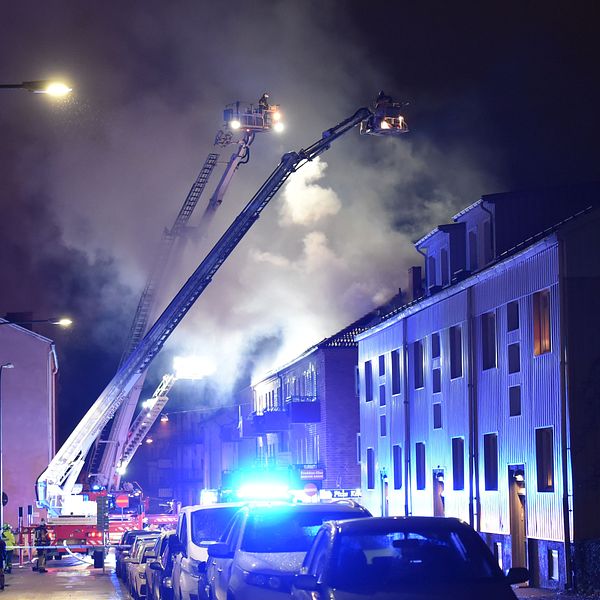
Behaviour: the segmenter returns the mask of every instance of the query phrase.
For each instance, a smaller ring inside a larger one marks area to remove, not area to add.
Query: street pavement
[[[68,557],[60,561],[48,561],[48,572],[43,574],[32,571],[30,562],[22,566],[14,565],[12,573],[5,576],[5,590],[0,592],[0,600],[130,600],[130,596],[121,581],[116,577],[114,569],[114,557],[111,553],[107,558],[105,569],[94,569],[89,562],[82,562],[75,558]],[[586,596],[524,587],[515,589],[516,594],[520,600],[599,600],[600,596]]]
[[[12,573],[5,575],[5,590],[0,592],[0,600],[129,600],[130,596],[115,574],[114,567],[114,557],[109,555],[104,572],[100,569],[95,569],[88,563],[83,563],[72,557],[68,557],[59,561],[47,561],[48,572],[44,574],[32,571],[30,562],[21,566],[13,565]]]

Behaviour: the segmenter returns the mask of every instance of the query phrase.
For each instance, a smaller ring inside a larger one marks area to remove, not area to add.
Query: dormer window
[[[489,264],[493,259],[492,236],[492,231],[491,222],[488,220],[483,223],[483,234],[484,256],[485,264]]]
[[[430,256],[428,259],[428,274],[427,272],[428,280],[428,287],[430,288],[436,286],[436,262],[434,257]]]
[[[446,248],[442,248],[440,252],[441,272],[441,282],[442,286],[446,286],[450,283],[449,270],[449,265],[448,252]]]
[[[468,234],[468,241],[469,263],[469,269],[472,273],[478,269],[477,237],[477,234],[475,230],[471,230]]]

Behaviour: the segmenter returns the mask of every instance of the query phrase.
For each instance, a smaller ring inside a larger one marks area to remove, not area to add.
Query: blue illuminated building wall
[[[594,209],[600,189],[598,185],[486,196],[455,216],[453,224],[440,226],[415,244],[424,257],[424,293],[415,288],[415,300],[359,336],[361,470],[363,501],[373,514],[457,516],[472,524],[490,545],[503,567],[529,566],[533,584],[556,589],[575,582],[582,589],[599,574],[590,557],[600,548],[600,522],[597,511],[600,476],[600,407],[600,360],[598,300],[600,291],[600,212]]]

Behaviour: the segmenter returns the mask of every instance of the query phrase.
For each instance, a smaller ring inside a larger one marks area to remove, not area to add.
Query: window
[[[431,339],[432,348],[431,349],[432,358],[439,358],[440,356],[440,336],[439,332],[437,332],[432,334]]]
[[[417,442],[415,446],[416,460],[416,484],[417,490],[424,490],[426,486],[426,475],[425,477],[426,469],[425,444],[421,442]]]
[[[553,431],[552,427],[536,429],[536,454],[537,476],[538,492],[554,492],[554,476],[553,453]]]
[[[430,288],[436,285],[436,263],[434,257],[428,257],[428,279]]]
[[[372,448],[367,448],[367,489],[375,489],[375,472],[374,449]]]
[[[544,290],[533,294],[533,314],[534,336],[534,355],[540,355],[551,351],[550,312],[550,295],[549,290]]]
[[[355,393],[357,398],[361,397],[360,396],[360,374],[358,365],[355,365]]]
[[[394,350],[391,352],[392,370],[392,395],[400,394],[401,390],[400,369],[400,357],[401,355],[399,350]]]
[[[433,425],[434,429],[442,429],[442,420],[441,403],[433,403]]]
[[[440,251],[441,273],[441,281],[442,285],[448,285],[450,281],[449,272],[449,268],[448,251],[444,248]]]
[[[423,344],[421,340],[420,340],[413,343],[413,356],[414,388],[416,389],[423,388]]]
[[[372,366],[371,361],[367,361],[364,363],[365,371],[365,393],[366,401],[369,402],[373,400],[373,385]]]
[[[357,456],[356,454],[357,460],[357,464],[361,464],[361,434],[357,432],[356,437],[356,448]]]
[[[555,581],[559,581],[559,551],[555,549],[548,549],[548,579]]]
[[[462,350],[461,329],[460,324],[456,326],[450,327],[449,331],[450,345],[450,364],[451,378],[454,379],[462,376]]]
[[[509,387],[509,412],[510,416],[517,416],[521,415],[521,387],[518,385]]]
[[[459,437],[460,438],[452,438],[452,458],[453,480],[453,490],[464,490],[464,439]]]
[[[386,404],[386,393],[385,384],[383,384],[379,386],[379,405],[381,406],[385,406]]]
[[[387,435],[386,420],[386,416],[384,415],[380,415],[380,433],[381,437],[385,437]]]
[[[516,373],[520,371],[520,347],[519,343],[515,343],[508,346],[508,370],[509,374]]]
[[[483,227],[484,258],[486,265],[493,259],[492,228],[491,223],[489,220],[484,222]]]
[[[378,360],[379,364],[379,375],[380,377],[384,375],[386,371],[385,366],[385,357],[384,355],[380,355]]]
[[[401,489],[402,485],[402,472],[403,468],[402,461],[402,448],[398,445],[393,445],[393,467],[394,485],[394,489]]]
[[[441,392],[441,368],[437,368],[432,370],[432,389],[433,393],[437,393]]]
[[[485,370],[497,367],[496,366],[496,320],[494,312],[490,312],[481,315],[482,352],[482,368]]]
[[[519,306],[518,301],[514,301],[507,304],[507,331],[509,332],[514,331],[519,329]]]
[[[470,231],[468,235],[469,255],[469,270],[473,271],[477,270],[478,266],[477,249],[477,237],[475,231]]]
[[[484,463],[485,485],[485,490],[498,490],[498,457],[497,434],[486,434],[484,437]]]

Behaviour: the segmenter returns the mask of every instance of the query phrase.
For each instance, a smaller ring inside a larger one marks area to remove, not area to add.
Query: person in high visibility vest
[[[14,534],[11,527],[9,523],[4,523],[2,533],[2,540],[5,542],[6,546],[4,554],[4,569],[5,573],[11,573],[12,567],[12,561],[14,549],[16,543]]]

